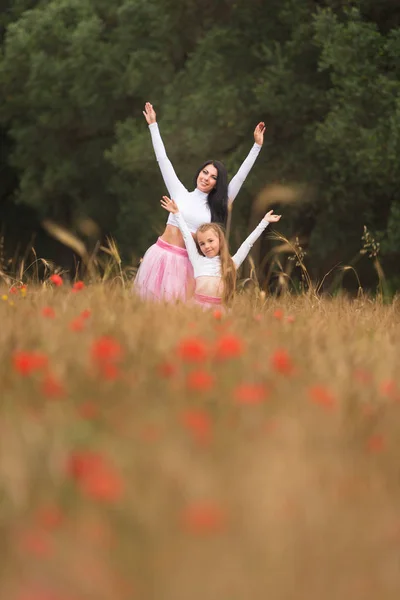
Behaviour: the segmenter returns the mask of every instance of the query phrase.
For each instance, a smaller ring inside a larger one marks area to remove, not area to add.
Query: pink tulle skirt
[[[222,298],[200,294],[195,293],[193,299],[194,304],[200,306],[205,310],[213,308],[222,308]]]
[[[191,298],[194,290],[194,281],[193,268],[189,260],[186,249],[174,246],[158,238],[157,242],[146,251],[134,281],[133,287],[133,291],[143,299],[173,301],[181,300],[185,301]]]

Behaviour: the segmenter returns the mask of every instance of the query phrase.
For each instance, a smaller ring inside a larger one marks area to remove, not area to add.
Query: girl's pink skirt
[[[144,299],[171,301],[186,301],[192,297],[194,286],[194,281],[193,268],[189,260],[186,249],[174,246],[158,238],[157,242],[146,251],[134,281],[133,287],[133,291]]]
[[[205,310],[213,308],[218,308],[216,307],[222,308],[222,298],[218,297],[204,295],[195,293],[193,299],[194,304],[200,306]]]

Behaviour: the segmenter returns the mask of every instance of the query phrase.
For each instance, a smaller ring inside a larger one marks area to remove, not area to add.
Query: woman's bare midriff
[[[161,240],[174,246],[180,247],[185,249],[186,247],[184,242],[183,237],[178,227],[171,225],[167,224],[164,233],[160,237]],[[194,238],[194,234],[193,235]]]

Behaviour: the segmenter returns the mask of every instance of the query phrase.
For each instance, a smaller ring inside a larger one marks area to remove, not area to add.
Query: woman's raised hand
[[[146,102],[145,106],[145,110],[143,112],[143,116],[144,114],[146,120],[149,125],[153,123],[156,123],[156,113],[151,103],[147,102]]]
[[[264,122],[259,122],[254,131],[254,139],[257,144],[261,146],[263,145],[264,138],[264,134],[266,129],[265,124]]]
[[[166,196],[163,196],[161,200],[161,206],[166,210],[171,213],[175,214],[179,212],[179,209],[177,205],[174,200],[171,199]]]
[[[263,220],[268,222],[269,223],[273,223],[277,222],[281,219],[281,215],[279,215],[273,214],[273,210],[271,210],[264,216]]]

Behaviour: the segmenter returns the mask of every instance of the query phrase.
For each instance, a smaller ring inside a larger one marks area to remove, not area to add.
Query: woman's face
[[[201,251],[205,256],[211,258],[219,255],[220,247],[219,236],[211,229],[204,232],[197,232],[197,238],[198,244]]]
[[[215,186],[217,182],[218,172],[217,168],[210,164],[204,167],[200,172],[197,178],[197,188],[201,191],[205,193],[210,193]]]

